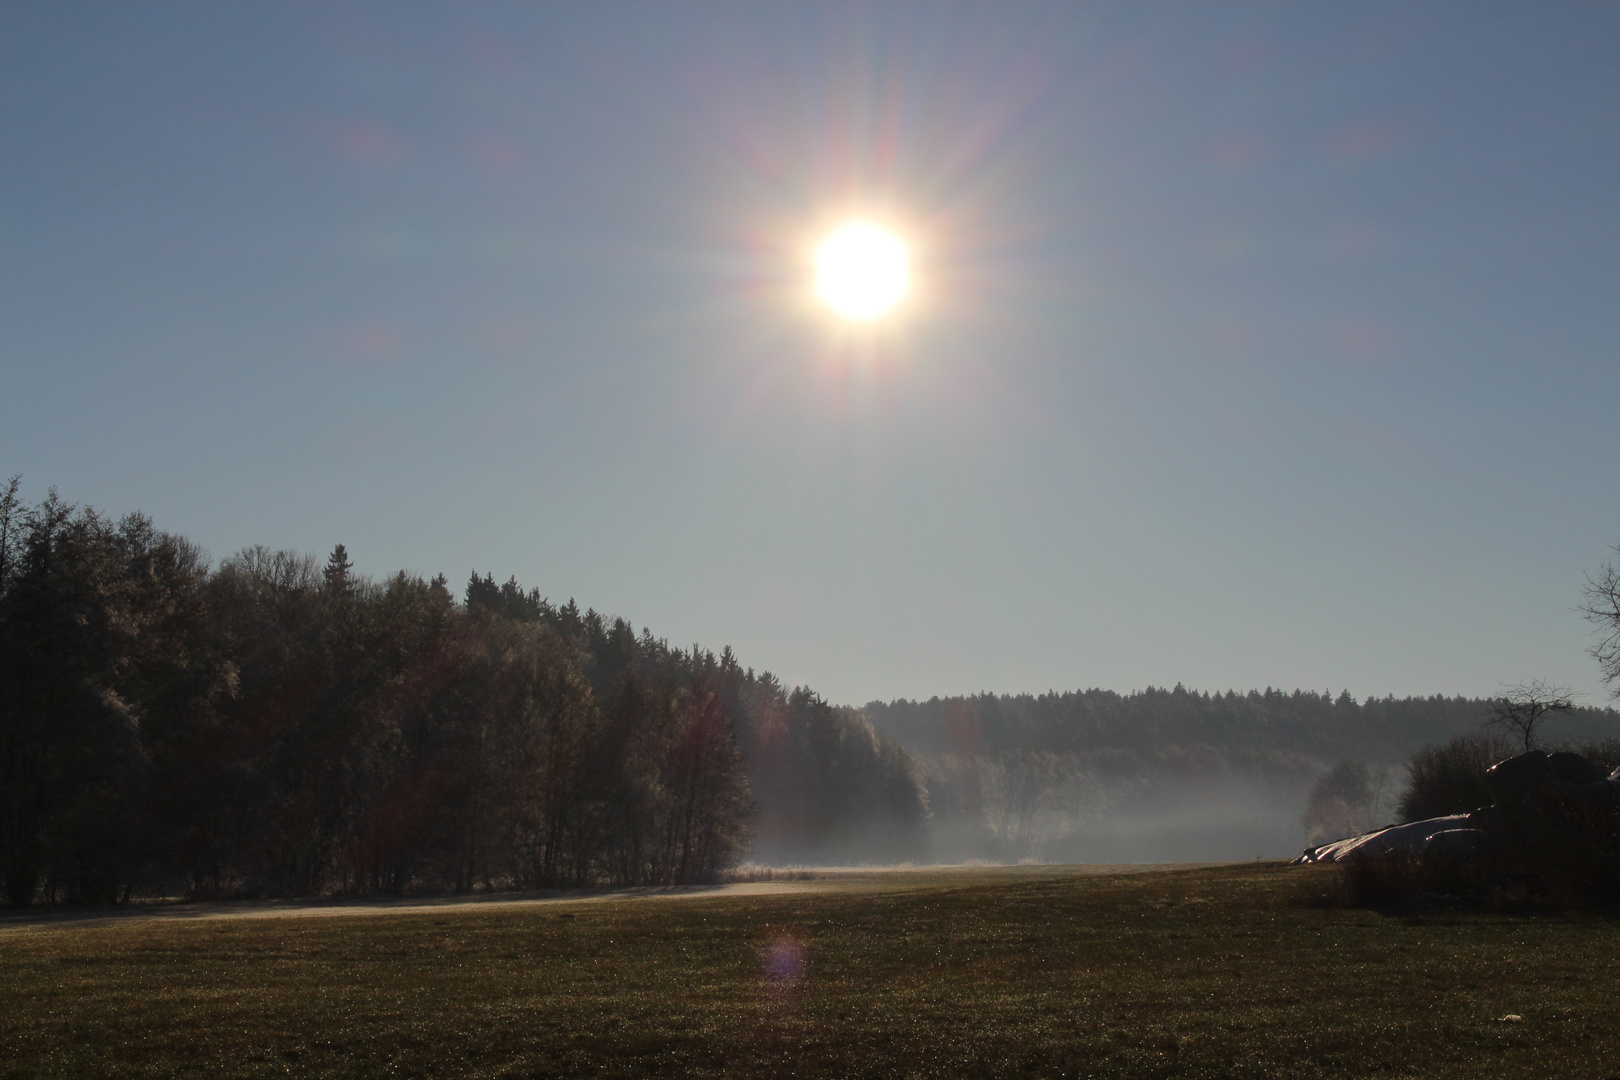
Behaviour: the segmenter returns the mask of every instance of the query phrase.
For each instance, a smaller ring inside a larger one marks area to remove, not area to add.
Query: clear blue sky
[[[3,4],[0,18],[0,471],[114,514],[139,509],[222,557],[252,542],[324,553],[343,541],[363,572],[491,572],[741,657],[841,702],[965,692],[1166,685],[1482,694],[1536,676],[1603,694],[1575,604],[1620,527],[1620,5],[463,4]],[[847,212],[882,215],[916,244],[917,301],[868,338],[854,338],[808,301],[807,243]]]

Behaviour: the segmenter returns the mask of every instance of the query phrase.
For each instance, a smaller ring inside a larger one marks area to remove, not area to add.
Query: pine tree
[[[323,571],[324,589],[330,595],[347,595],[353,590],[352,564],[348,557],[345,545],[338,543],[334,548]]]

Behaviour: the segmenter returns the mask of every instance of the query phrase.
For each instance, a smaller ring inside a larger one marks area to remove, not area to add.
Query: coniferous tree
[[[335,546],[323,571],[323,584],[328,595],[336,596],[347,595],[352,589],[352,562],[349,560],[345,545],[340,543]]]

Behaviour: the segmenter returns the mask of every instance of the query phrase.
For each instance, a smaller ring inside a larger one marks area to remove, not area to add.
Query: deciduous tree
[[[1611,687],[1611,696],[1620,699],[1620,561],[1612,559],[1606,561],[1595,576],[1588,575],[1581,611],[1594,626],[1600,639],[1590,652],[1598,662],[1604,679]],[[1620,544],[1614,548],[1615,555],[1620,556]]]
[[[1537,738],[1545,721],[1549,716],[1567,714],[1573,710],[1572,691],[1566,687],[1551,685],[1540,680],[1509,686],[1490,702],[1491,715],[1485,723],[1500,730],[1521,743],[1524,753],[1534,749]]]

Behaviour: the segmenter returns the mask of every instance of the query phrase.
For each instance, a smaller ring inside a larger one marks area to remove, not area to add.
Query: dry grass
[[[814,871],[806,868],[786,867],[776,867],[752,863],[746,863],[729,871],[724,875],[723,880],[729,883],[747,883],[814,880],[818,877]]]
[[[1300,903],[1325,869],[1252,865],[1108,875],[1043,868],[823,876],[799,894],[544,904],[301,919],[129,920],[98,924],[45,923],[0,929],[0,1077],[195,1076],[832,1076],[1431,1077],[1620,1075],[1620,970],[1611,961],[1618,925],[1600,916],[1531,917],[1493,914],[1400,917]]]

